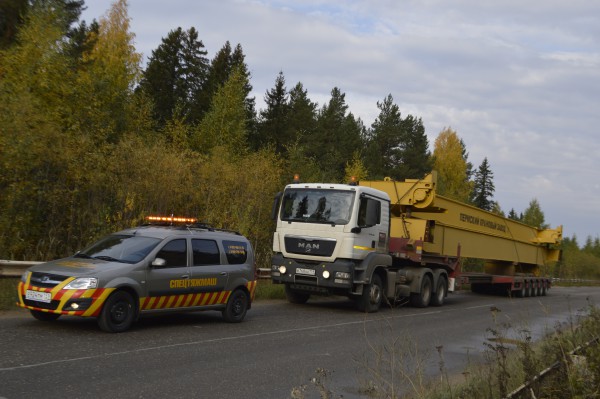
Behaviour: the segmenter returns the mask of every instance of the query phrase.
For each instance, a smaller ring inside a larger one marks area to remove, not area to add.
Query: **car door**
[[[159,250],[156,256],[154,264],[149,266],[147,282],[148,292],[148,296],[140,304],[142,310],[157,309],[164,309],[182,306],[185,298],[191,292],[190,281],[190,268],[188,264],[188,241],[184,238],[178,238],[166,242]]]
[[[205,239],[195,238],[191,240],[192,260],[190,285],[191,291],[195,297],[190,306],[205,306],[222,304],[226,303],[229,274],[222,264],[222,255],[217,241],[212,239]]]

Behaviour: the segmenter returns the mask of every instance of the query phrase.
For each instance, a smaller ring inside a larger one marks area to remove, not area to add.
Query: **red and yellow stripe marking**
[[[105,301],[116,288],[103,288],[83,290],[66,290],[62,288],[75,279],[74,277],[69,278],[52,288],[44,288],[30,285],[30,274],[26,282],[20,282],[18,286],[18,305],[24,308],[46,312],[68,315],[75,315],[87,317],[97,317],[99,314]],[[176,295],[153,297],[142,297],[139,302],[140,310],[150,310],[219,305],[226,304],[231,294],[231,291],[219,291],[216,292]],[[50,292],[52,301],[60,301],[55,311],[26,305],[24,301],[27,289],[42,292]],[[87,310],[71,311],[66,311],[62,310],[65,305],[69,300],[79,298],[92,298],[92,305]],[[257,280],[246,282],[246,287],[250,295],[251,300],[254,301]]]
[[[48,288],[33,286],[30,284],[31,273],[25,283],[20,282],[18,286],[18,305],[24,308],[46,312],[68,315],[89,316],[98,316],[102,306],[107,297],[114,291],[114,288],[84,289],[78,290],[66,290],[62,288],[75,279],[73,276],[69,278],[52,288]],[[50,292],[52,301],[59,301],[57,308],[53,310],[29,306],[24,303],[24,300],[27,290],[42,292]],[[69,300],[79,298],[92,298],[92,304],[88,309],[75,311],[68,311],[62,310],[65,305]]]

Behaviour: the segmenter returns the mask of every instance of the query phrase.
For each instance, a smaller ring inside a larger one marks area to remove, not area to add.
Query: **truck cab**
[[[382,255],[384,262],[389,263],[387,252],[389,236],[390,198],[386,193],[372,188],[353,185],[315,183],[305,184],[297,183],[287,185],[284,191],[277,196],[274,208],[274,216],[277,224],[273,239],[273,254],[271,275],[274,283],[285,284],[288,300],[295,303],[305,303],[311,294],[339,294],[361,296],[363,284],[372,276],[366,259],[377,259],[378,255]]]

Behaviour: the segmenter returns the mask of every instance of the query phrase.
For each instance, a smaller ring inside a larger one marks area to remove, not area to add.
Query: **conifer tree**
[[[348,112],[348,107],[345,101],[345,95],[337,87],[331,90],[331,97],[328,103],[323,106],[318,114],[317,121],[317,132],[309,138],[307,146],[308,154],[318,160],[322,170],[322,180],[327,181],[339,181],[343,179],[346,162],[352,158],[354,151],[362,146],[362,140],[363,126],[360,120],[356,120],[352,114]]]
[[[169,32],[157,49],[153,50],[139,87],[154,101],[154,115],[159,126],[164,126],[174,115],[176,109],[186,122],[191,124],[200,120],[208,109],[203,92],[206,88],[209,64],[202,41],[198,39],[198,34],[194,27],[185,32],[180,26],[177,29]]]
[[[257,149],[268,144],[272,145],[277,153],[283,153],[286,145],[290,143],[289,130],[287,121],[290,109],[288,101],[289,97],[285,84],[285,79],[282,71],[276,78],[275,86],[265,94],[264,100],[267,107],[265,110],[261,110],[259,123],[256,136],[250,140],[253,147]]]
[[[492,211],[495,205],[492,200],[495,189],[493,181],[493,172],[492,172],[486,156],[482,162],[478,169],[475,173],[473,182],[473,186],[471,194],[471,202],[476,206],[483,210]]]
[[[377,102],[380,113],[373,123],[367,137],[368,140],[366,158],[366,164],[370,172],[369,178],[374,179],[381,179],[388,175],[399,181],[401,172],[400,172],[402,157],[403,123],[399,109],[397,105],[393,103],[393,98],[390,93],[382,102]]]
[[[407,178],[421,178],[431,171],[431,155],[428,148],[429,144],[421,118],[416,118],[409,114],[402,122],[403,130],[402,153],[402,161],[399,179],[403,180]]]

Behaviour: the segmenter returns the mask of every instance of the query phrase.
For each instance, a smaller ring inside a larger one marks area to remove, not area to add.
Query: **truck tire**
[[[411,293],[410,299],[411,305],[415,307],[422,308],[429,306],[431,300],[432,294],[432,281],[430,275],[424,275],[421,282],[420,292],[416,293]]]
[[[103,305],[98,321],[98,325],[103,331],[116,333],[128,330],[135,319],[136,314],[135,301],[131,294],[123,290],[119,290],[111,294]]]
[[[441,275],[438,279],[436,291],[434,295],[432,295],[431,300],[431,305],[434,306],[442,306],[444,303],[447,292],[447,282],[445,277]]]
[[[248,309],[249,300],[247,295],[242,289],[237,289],[232,292],[228,300],[226,307],[222,312],[222,316],[225,321],[229,323],[237,323],[241,322],[244,318]]]
[[[307,302],[310,297],[310,294],[302,292],[297,291],[292,289],[289,284],[285,284],[285,292],[288,302],[295,304],[303,304]]]
[[[364,286],[362,295],[358,299],[357,303],[359,311],[367,313],[373,313],[378,311],[381,304],[383,300],[383,286],[382,281],[379,275],[373,274],[370,284]]]

